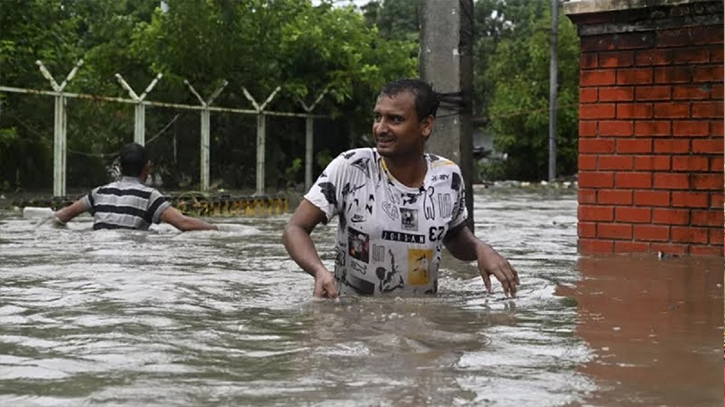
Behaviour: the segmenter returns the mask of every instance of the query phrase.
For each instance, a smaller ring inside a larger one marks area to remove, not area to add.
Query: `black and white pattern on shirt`
[[[341,192],[343,196],[346,196],[354,193],[365,186],[365,184],[363,184],[359,186],[353,186],[351,187],[349,182],[344,185],[344,186]]]
[[[465,208],[466,203],[465,200],[465,191],[466,190],[462,189],[459,194],[459,198],[454,208],[453,213],[453,217],[456,218],[462,213]]]
[[[435,214],[435,204],[433,198],[435,192],[435,188],[431,186],[426,191],[424,194],[424,204],[423,202],[425,218],[428,220],[434,220],[436,215]]]
[[[459,174],[454,172],[452,175],[451,185],[451,189],[454,191],[459,192],[462,184],[460,175]]]
[[[357,168],[363,172],[369,180],[370,178],[370,174],[368,165],[370,161],[370,158],[361,158],[351,163],[352,166]]]
[[[432,162],[436,161],[440,159],[440,157],[434,154],[428,154],[429,157],[431,162]]]
[[[348,160],[356,154],[355,152],[348,152],[350,153],[343,154],[344,158]]]
[[[418,210],[416,209],[400,208],[401,220],[401,229],[409,231],[418,231]]]
[[[355,205],[355,209],[358,209],[360,205],[360,200],[355,196],[355,192],[359,190],[365,186],[365,184],[358,186],[350,186],[350,183],[346,183],[342,190],[343,202],[349,202],[347,206],[346,210],[349,214],[353,209],[353,204]],[[348,200],[348,196],[352,195],[353,199]]]
[[[453,208],[452,207],[452,203],[451,194],[446,193],[441,195],[440,192],[437,196],[438,200],[439,210],[440,216],[443,218],[447,218],[451,216]]]
[[[436,294],[438,290],[438,279],[436,278],[433,283],[433,287],[425,292],[425,294]]]
[[[376,275],[379,280],[379,291],[382,293],[390,292],[404,287],[404,281],[395,264],[394,254],[389,250],[391,261],[390,271],[383,267],[378,267],[376,270]]]
[[[369,235],[363,232],[347,227],[348,243],[349,246],[348,251],[351,257],[356,259],[365,263],[369,263]]]
[[[373,244],[372,247],[372,257],[374,262],[376,262],[381,263],[385,261],[385,246]]]
[[[367,266],[351,260],[351,263],[352,269],[364,275],[367,273]]]
[[[342,276],[345,278],[344,283],[353,290],[357,293],[361,295],[373,295],[375,292],[375,284],[371,282],[362,279],[353,274],[346,274]]]
[[[324,196],[328,203],[334,206],[337,206],[336,192],[336,188],[334,184],[330,182],[324,182],[318,184],[321,192]]]
[[[420,194],[406,193],[405,194],[401,194],[402,202],[403,200],[403,205],[414,204],[417,202],[419,195]]]
[[[368,201],[368,202],[365,207],[365,208],[371,216],[373,213],[373,204],[375,200],[375,198],[373,194],[369,194]]]
[[[397,220],[399,216],[399,211],[397,206],[390,202],[383,202],[381,205],[382,210],[386,213],[391,220]]]
[[[335,264],[338,266],[342,267],[346,266],[346,259],[347,255],[345,250],[344,249],[343,251],[344,247],[341,247],[335,246]]]

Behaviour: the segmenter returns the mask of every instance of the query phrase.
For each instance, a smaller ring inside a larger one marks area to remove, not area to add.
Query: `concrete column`
[[[135,115],[134,138],[134,142],[135,142],[141,145],[145,145],[145,108],[144,104],[139,102],[135,106]]]
[[[66,192],[66,165],[67,123],[67,119],[65,107],[66,103],[66,99],[62,94],[55,97],[54,139],[54,173],[53,196],[65,196]]]
[[[473,166],[472,147],[472,119],[471,98],[473,86],[473,0],[421,0],[421,20],[419,74],[422,79],[432,84],[436,91],[442,93],[460,92],[463,96],[464,105],[456,109],[450,109],[443,106],[439,109],[433,133],[428,142],[427,151],[452,160],[460,166],[466,187],[466,204],[469,214],[469,225],[473,226],[473,206],[472,183]]]
[[[202,192],[209,192],[210,172],[210,110],[206,107],[201,114],[201,124],[200,161],[201,170],[200,177],[200,186]]]
[[[260,112],[257,117],[257,155],[256,178],[256,193],[260,195],[265,193],[265,132],[266,116]]]
[[[313,151],[313,129],[314,117],[306,117],[306,130],[305,153],[305,191],[307,191],[311,188],[312,184],[312,173]]]

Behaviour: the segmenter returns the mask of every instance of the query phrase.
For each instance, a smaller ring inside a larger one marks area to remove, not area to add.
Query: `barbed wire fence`
[[[327,91],[323,91],[310,106],[297,99],[306,113],[275,111],[267,108],[281,89],[280,85],[261,103],[243,87],[242,92],[252,105],[253,109],[212,106],[212,102],[222,93],[228,84],[225,80],[205,100],[189,81],[183,81],[189,90],[199,102],[199,105],[154,101],[146,99],[163,76],[159,73],[139,95],[119,73],[115,75],[119,84],[128,93],[129,98],[69,92],[65,90],[83,64],[83,60],[79,60],[60,84],[40,61],[35,61],[41,73],[50,83],[52,90],[32,89],[0,85],[0,92],[12,93],[54,98],[53,149],[53,196],[66,196],[66,189],[68,168],[67,153],[88,157],[114,159],[118,152],[89,153],[68,148],[68,100],[74,100],[78,104],[74,106],[86,114],[98,114],[110,104],[134,105],[133,131],[135,143],[149,145],[167,133],[172,133],[171,150],[176,163],[181,151],[199,150],[199,190],[209,193],[212,163],[210,153],[212,121],[212,112],[217,118],[217,126],[224,128],[227,133],[233,133],[240,128],[238,119],[230,116],[256,116],[255,155],[255,195],[263,195],[268,187],[265,175],[266,157],[267,117],[285,118],[297,120],[304,119],[305,143],[304,150],[305,188],[309,190],[312,180],[314,119],[329,119],[330,116],[312,113]],[[198,117],[200,131],[196,132],[197,147],[190,146],[187,140],[178,140],[179,126],[182,121],[185,130],[195,120],[194,116]],[[158,130],[147,139],[146,108],[154,109],[156,115],[163,118]],[[120,108],[105,125],[112,127],[124,127],[122,121],[127,123],[128,117]],[[30,132],[44,139],[46,135],[22,118],[13,115],[14,119]],[[232,147],[249,156],[249,145]],[[235,170],[248,172],[247,168]],[[184,148],[180,148],[179,144],[184,144]],[[191,160],[184,158],[182,162]]]

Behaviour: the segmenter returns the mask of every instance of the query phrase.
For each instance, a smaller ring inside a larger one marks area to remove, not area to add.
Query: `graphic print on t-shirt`
[[[370,176],[370,173],[368,168],[369,164],[370,158],[361,158],[351,163],[352,166],[357,168],[363,172],[369,180]]]
[[[384,240],[409,243],[424,244],[425,242],[425,235],[408,233],[399,232],[393,231],[383,230],[381,238]]]
[[[381,263],[385,261],[385,247],[381,245],[372,244],[372,253],[373,261],[376,262]]]
[[[389,269],[382,267],[377,267],[376,274],[379,280],[379,291],[382,293],[389,292],[404,287],[404,281],[402,276],[399,272],[398,268],[395,263],[395,258],[393,253],[389,250],[391,261]]]
[[[325,198],[331,205],[336,206],[337,204],[336,193],[336,189],[334,185],[330,182],[323,182],[318,184],[321,192]]]
[[[432,250],[428,249],[408,249],[408,283],[411,285],[426,285],[430,283],[430,278],[429,267],[432,257]]]
[[[425,156],[428,166],[428,172],[422,188],[408,188],[394,181],[386,171],[381,158],[373,149],[359,149],[343,153],[328,166],[305,198],[325,213],[328,221],[338,217],[335,262],[335,275],[341,295],[356,293],[361,294],[387,293],[391,294],[408,293],[415,294],[437,292],[438,270],[445,231],[464,222],[466,212],[464,184],[458,167],[449,160],[430,155]]]
[[[400,208],[401,220],[401,228],[404,230],[414,231],[418,231],[418,210],[416,209]]]
[[[349,252],[350,256],[365,263],[369,263],[369,238],[368,234],[364,233],[348,227],[348,242]]]
[[[438,205],[441,218],[449,218],[452,214],[452,201],[451,194],[448,193],[444,194],[439,193],[437,196],[438,200]]]
[[[431,185],[424,193],[424,204],[423,202],[425,218],[428,220],[435,220],[435,205],[433,200],[433,196],[435,192],[435,188]]]

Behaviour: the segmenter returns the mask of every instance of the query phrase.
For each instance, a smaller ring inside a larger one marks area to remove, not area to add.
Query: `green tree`
[[[330,0],[315,6],[308,0],[168,0],[169,11],[163,12],[156,1],[138,0],[11,0],[0,2],[0,84],[45,89],[49,87],[33,63],[40,58],[57,77],[65,76],[79,57],[86,62],[66,90],[128,98],[113,76],[118,72],[139,94],[158,73],[165,75],[147,99],[195,105],[199,103],[183,83],[186,79],[206,98],[225,79],[230,83],[216,101],[215,105],[246,108],[251,106],[241,91],[243,87],[261,102],[278,86],[284,88],[267,109],[282,111],[302,111],[296,99],[310,102],[326,88],[329,92],[316,112],[334,114],[334,121],[318,123],[326,132],[314,142],[323,157],[360,142],[356,134],[369,133],[369,112],[379,87],[393,78],[414,75],[416,63],[415,41],[385,36],[354,7],[334,7]],[[51,99],[4,93],[0,95],[0,188],[18,185],[49,186],[51,178],[53,105]],[[134,106],[93,100],[68,99],[68,186],[88,186],[106,180],[108,167],[122,143],[132,140]],[[147,108],[146,120],[147,140],[158,171],[164,174],[168,186],[193,186],[199,177],[199,112]],[[228,187],[251,187],[254,183],[255,117],[226,114],[212,114],[212,177],[221,178]],[[300,173],[292,164],[302,150],[304,121],[300,119],[268,118],[267,174],[272,184],[287,185],[289,174]],[[167,128],[156,141],[150,136]]]
[[[51,73],[61,81],[73,65],[80,54],[77,48],[76,19],[62,0],[9,0],[0,2],[0,85],[49,89],[49,82],[41,76],[35,64],[35,60],[42,60]],[[52,169],[53,99],[14,94],[0,93],[0,187],[16,189],[30,185],[47,188],[52,181],[46,176]]]
[[[504,170],[504,177],[525,180],[538,180],[546,177],[548,165],[549,78],[549,48],[551,20],[550,8],[546,2],[531,2],[508,1],[497,3],[503,8],[492,15],[489,27],[496,36],[493,41],[485,39],[480,47],[494,50],[486,60],[484,75],[481,81],[485,99],[485,111],[490,121],[490,128],[495,135],[496,148],[508,155]],[[562,15],[559,19],[558,39],[559,83],[557,130],[558,147],[557,174],[569,175],[576,173],[577,143],[578,59],[579,55],[578,41],[574,25]]]

